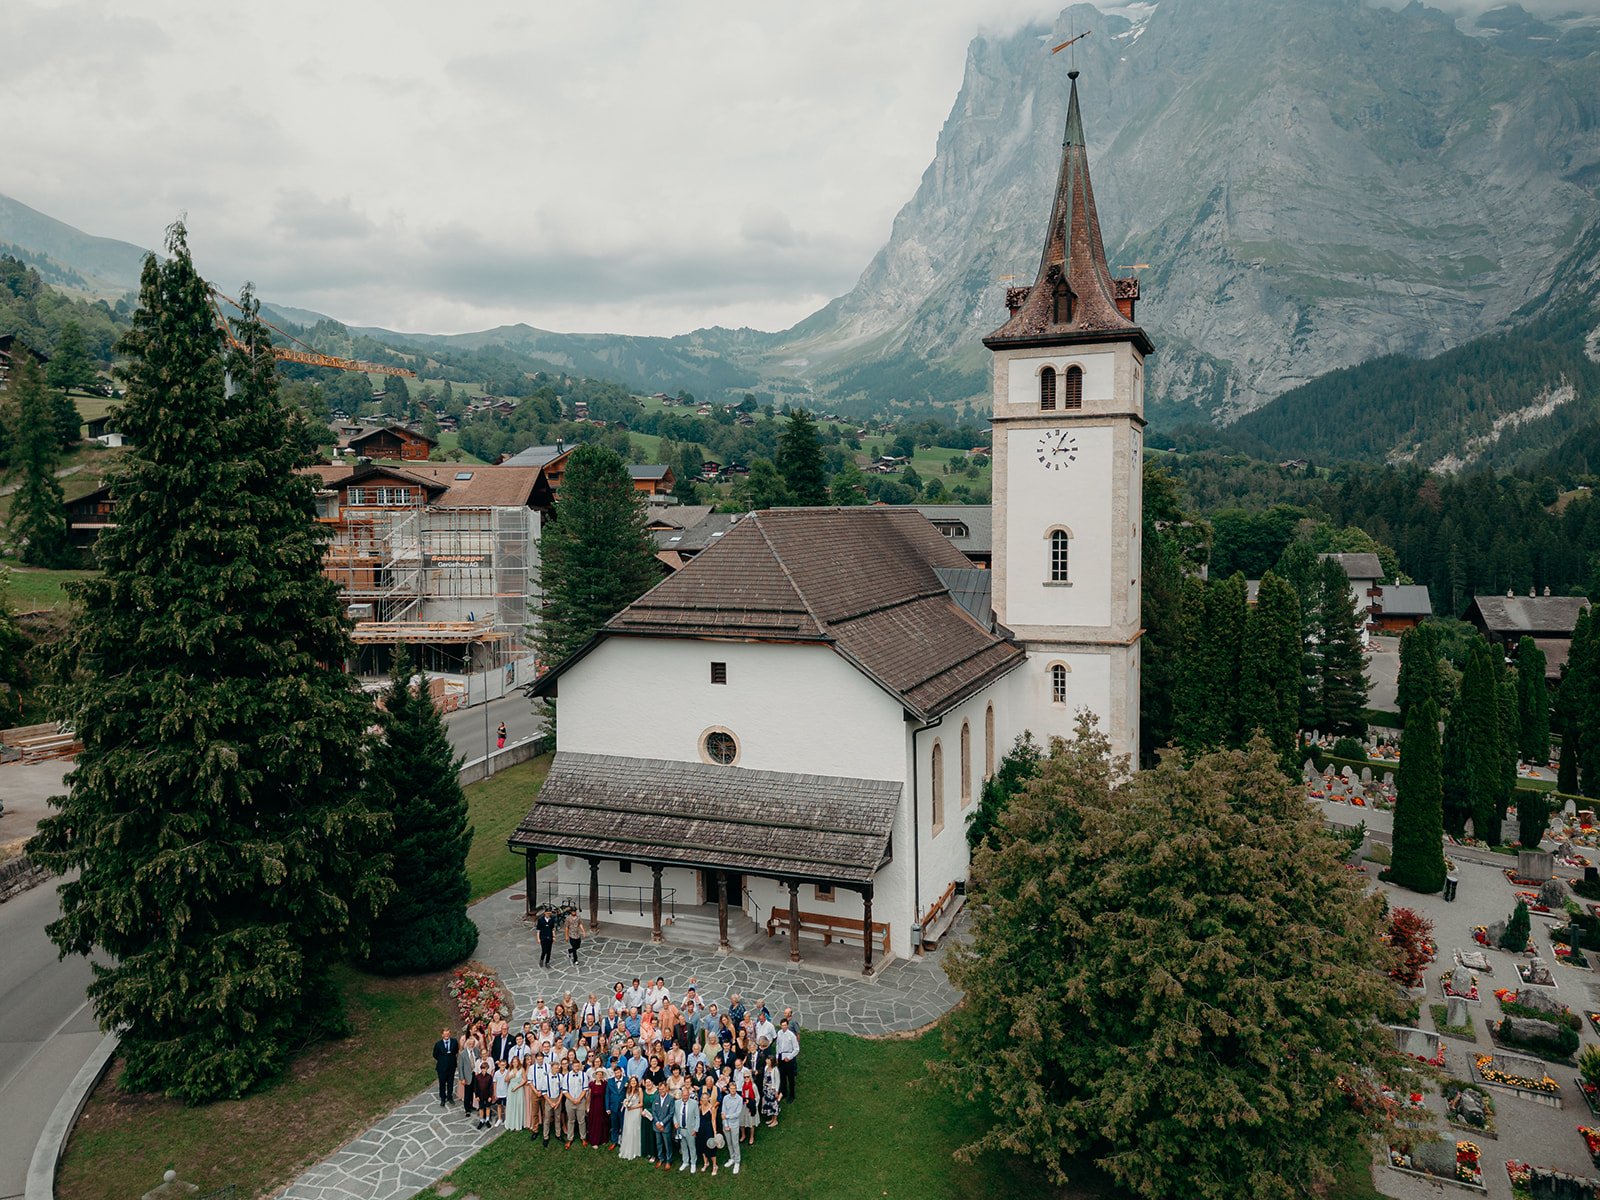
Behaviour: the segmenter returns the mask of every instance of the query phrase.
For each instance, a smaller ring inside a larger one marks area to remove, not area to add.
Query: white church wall
[[[901,706],[826,646],[718,642],[683,639],[611,637],[559,679],[558,750],[698,762],[705,732],[723,728],[736,737],[740,768],[904,781]],[[711,683],[710,663],[726,664],[726,684]]]
[[[1083,370],[1083,403],[1086,408],[1111,402],[1115,394],[1116,351],[1110,346],[1080,348],[1078,353],[1069,353],[1064,349],[1041,352],[1031,352],[1033,356],[1012,358],[1007,364],[1007,401],[1010,405],[1036,412],[1039,406],[1040,374],[1046,365],[1056,369],[1058,382],[1070,366],[1077,365]]]

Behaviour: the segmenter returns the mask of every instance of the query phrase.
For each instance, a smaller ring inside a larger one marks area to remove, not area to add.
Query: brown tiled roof
[[[487,466],[458,464],[439,465],[425,464],[408,464],[406,470],[449,489],[435,504],[441,507],[520,507],[528,504],[541,473],[540,467]],[[470,475],[469,479],[458,479],[462,475]]]
[[[533,806],[509,840],[509,846],[577,855],[733,870],[767,876],[851,883],[870,883],[888,854],[890,833],[904,786],[897,782],[748,770],[728,766],[559,752]]]
[[[1123,335],[1138,341],[1147,354],[1152,348],[1142,328],[1118,310],[1117,298],[1129,301],[1139,298],[1136,279],[1113,279],[1107,263],[1090,176],[1074,71],[1060,171],[1045,244],[1036,280],[1031,288],[1008,288],[1007,307],[1015,306],[1008,321],[983,341],[993,348],[1009,343],[1033,344],[1055,341],[1093,341]],[[1056,287],[1063,280],[1074,296],[1070,320],[1057,320]]]
[[[919,513],[912,509],[863,507],[780,509],[751,514],[677,572],[613,618],[601,634],[745,638],[826,643],[893,695],[914,715],[926,719],[946,710],[1023,662],[1023,649],[989,631],[959,606],[936,571],[968,568],[970,562]],[[541,679],[544,686],[574,660]]]

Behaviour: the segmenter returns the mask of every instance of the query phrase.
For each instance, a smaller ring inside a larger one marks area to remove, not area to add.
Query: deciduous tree
[[[224,391],[224,353],[205,282],[192,266],[182,226],[172,227],[166,260],[145,259],[134,326],[120,346],[128,361],[122,421],[133,442],[111,483],[119,521],[99,539],[102,574],[77,586],[80,611],[70,648],[76,666],[58,707],[85,744],[64,795],[29,847],[36,862],[71,877],[60,889],[63,916],[48,931],[64,953],[101,952],[88,991],[103,1028],[120,1027],[127,1087],[161,1091],[192,1103],[240,1095],[283,1069],[292,1050],[344,1021],[330,973],[387,895],[386,813],[372,807],[365,777],[372,706],[341,666],[352,651],[336,585],[322,574],[323,536],[314,520],[311,480],[293,473],[308,460],[287,408],[275,393],[275,363],[248,289],[234,330],[242,346],[225,358],[234,394]]]
[[[1347,1150],[1385,1120],[1374,1089],[1399,1080],[1400,1061],[1378,1019],[1394,1010],[1393,952],[1380,943],[1381,901],[1341,868],[1343,848],[1284,775],[1264,738],[1244,750],[1205,755],[1186,769],[1175,757],[1119,786],[1105,740],[1081,720],[1075,742],[1055,743],[1038,776],[1014,797],[999,826],[999,848],[976,850],[969,888],[972,940],[949,953],[947,970],[967,1001],[950,1016],[946,1035],[958,1052],[932,1067],[952,1088],[992,1109],[996,1121],[962,1156],[992,1149],[1026,1155],[1062,1184],[1074,1157],[1090,1157],[1135,1195],[1171,1200],[1301,1196],[1328,1178]]]

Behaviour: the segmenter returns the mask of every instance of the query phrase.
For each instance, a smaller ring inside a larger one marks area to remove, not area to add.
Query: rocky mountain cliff
[[[972,43],[961,90],[920,187],[855,289],[794,329],[781,350],[825,391],[948,401],[984,391],[982,335],[1003,319],[1001,275],[1033,279],[1064,116],[1066,65],[1046,52],[1069,28],[1094,30],[1079,53],[1081,95],[1102,222],[1113,264],[1147,263],[1140,316],[1160,347],[1149,378],[1152,410],[1229,419],[1325,372],[1387,353],[1431,355],[1506,324],[1574,269],[1568,253],[1600,225],[1600,61],[1593,24],[1544,25],[1499,9],[1468,30],[1416,2],[1398,13],[1351,0],[1164,0],[1127,18],[1077,5],[1052,27]]]

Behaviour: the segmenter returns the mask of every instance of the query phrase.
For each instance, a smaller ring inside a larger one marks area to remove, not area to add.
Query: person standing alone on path
[[[569,911],[565,923],[565,931],[569,946],[569,954],[572,964],[577,965],[579,961],[579,952],[583,938],[587,931],[577,911],[574,909]]]
[[[1443,899],[1449,903],[1455,900],[1459,883],[1459,877],[1453,866],[1447,874],[1444,888]]]
[[[539,963],[541,967],[548,968],[551,964],[551,956],[557,922],[554,914],[548,904],[541,911],[536,921],[536,930],[541,949]]]
[[[502,721],[498,726],[497,733],[497,749],[504,749],[507,737],[507,725]]]
[[[438,1086],[438,1094],[441,1107],[448,1108],[452,1101],[460,1051],[460,1042],[453,1038],[449,1029],[444,1029],[433,1050]]]

